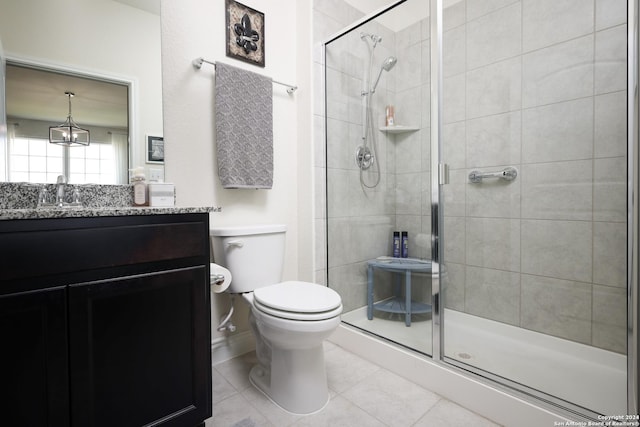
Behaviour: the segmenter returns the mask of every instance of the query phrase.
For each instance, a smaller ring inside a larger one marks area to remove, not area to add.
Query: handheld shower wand
[[[363,81],[363,89],[361,93],[362,99],[363,114],[362,125],[362,144],[357,147],[355,155],[356,159],[356,163],[360,171],[360,181],[363,191],[367,188],[374,188],[379,184],[381,177],[380,165],[374,171],[375,182],[371,184],[366,183],[364,177],[364,171],[369,169],[374,166],[377,148],[376,145],[376,134],[373,128],[373,120],[372,111],[370,104],[372,96],[382,76],[382,71],[389,71],[394,67],[398,59],[394,56],[390,56],[385,59],[382,64],[374,84],[371,87],[371,79],[374,51],[376,45],[382,41],[381,37],[373,34],[365,33],[361,33],[360,37],[366,43],[369,48],[369,58],[368,69],[365,69],[365,75]]]
[[[389,71],[395,66],[397,62],[397,58],[393,56],[388,56],[383,62],[378,75],[374,84],[370,91],[371,94],[374,93],[377,86],[380,80],[383,71]]]

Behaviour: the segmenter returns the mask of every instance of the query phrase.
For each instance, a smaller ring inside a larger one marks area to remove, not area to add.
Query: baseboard
[[[239,333],[214,339],[211,344],[212,366],[217,364],[249,352],[255,350],[255,341],[253,335],[250,331],[245,331]]]
[[[342,323],[328,340],[351,352],[415,383],[443,397],[493,421],[505,426],[531,427],[561,425],[554,423],[568,421],[565,417],[538,406],[451,369],[424,356],[414,353],[371,336]]]

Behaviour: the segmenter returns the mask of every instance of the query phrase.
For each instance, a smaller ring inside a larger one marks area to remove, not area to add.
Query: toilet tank
[[[266,286],[280,282],[282,278],[284,259],[286,225],[280,224],[261,225],[226,227],[211,227],[210,232],[212,244],[214,262],[230,270],[233,278],[227,291],[231,293],[239,293],[250,292],[260,287]]]

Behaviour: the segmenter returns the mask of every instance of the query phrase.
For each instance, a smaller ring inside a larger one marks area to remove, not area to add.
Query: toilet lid
[[[327,287],[312,283],[296,281],[288,281],[256,289],[254,293],[254,304],[259,310],[271,315],[294,320],[322,320],[338,316],[342,311],[341,299],[338,293]]]

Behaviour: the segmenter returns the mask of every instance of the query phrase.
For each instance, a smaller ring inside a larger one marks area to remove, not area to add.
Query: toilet
[[[250,382],[271,400],[286,411],[296,414],[309,414],[319,411],[328,403],[329,397],[324,359],[323,342],[339,325],[342,306],[340,295],[326,286],[300,281],[281,281],[284,262],[286,225],[257,225],[236,227],[215,227],[210,230],[214,262],[228,269],[233,277],[227,291],[241,296],[251,306],[249,320],[256,342],[256,352],[258,364],[251,369]]]

